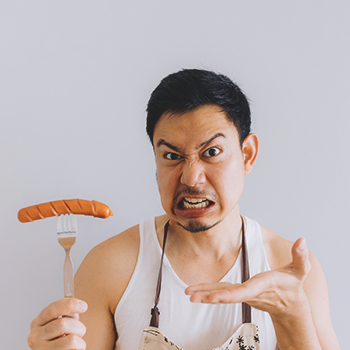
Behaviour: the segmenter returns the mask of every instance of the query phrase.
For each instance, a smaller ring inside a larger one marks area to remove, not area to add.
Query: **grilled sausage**
[[[92,200],[93,201],[78,199],[72,199],[68,200],[59,200],[40,204],[23,208],[18,212],[18,217],[19,221],[24,223],[46,218],[48,217],[57,216],[64,214],[74,214],[87,215],[102,218],[107,218],[113,214],[108,206],[102,203]]]

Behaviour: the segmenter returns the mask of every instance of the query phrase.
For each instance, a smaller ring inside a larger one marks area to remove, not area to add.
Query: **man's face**
[[[193,232],[198,232],[210,229],[219,223],[235,210],[238,212],[238,201],[242,194],[245,174],[249,172],[246,166],[246,157],[239,144],[239,136],[236,128],[233,123],[226,118],[225,112],[221,112],[221,107],[214,105],[207,105],[182,115],[163,115],[156,125],[153,138],[157,167],[158,184],[162,205],[167,214],[176,222],[187,230]]]

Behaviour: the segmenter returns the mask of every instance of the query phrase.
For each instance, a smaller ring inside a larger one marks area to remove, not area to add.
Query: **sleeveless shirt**
[[[159,330],[168,336],[171,341],[187,350],[203,350],[217,347],[224,343],[238,328],[242,323],[242,311],[241,304],[210,304],[192,303],[184,292],[187,285],[175,274],[165,254],[163,269],[162,289],[159,302],[160,317]],[[154,217],[142,221],[139,226],[140,236],[140,246],[137,264],[128,286],[115,311],[115,324],[118,335],[115,350],[137,350],[139,346],[143,329],[148,326],[150,319],[150,311],[154,304],[154,299],[162,250],[157,239]],[[247,218],[246,238],[250,272],[251,276],[261,272],[270,270],[266,257],[262,241],[260,227],[258,223]],[[259,325],[260,343],[261,350],[276,350],[276,337],[272,322],[268,313],[252,308],[252,323]],[[241,283],[241,260],[240,253],[235,263],[221,282]]]

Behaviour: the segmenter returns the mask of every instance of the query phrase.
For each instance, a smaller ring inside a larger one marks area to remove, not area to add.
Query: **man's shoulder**
[[[96,266],[96,264],[100,266],[113,266],[114,269],[120,267],[124,269],[133,261],[136,263],[138,254],[140,241],[139,230],[139,225],[135,225],[112,237],[104,241],[93,248],[90,251],[85,258],[83,263]]]
[[[291,249],[294,243],[284,238],[272,231],[260,225],[262,239],[267,259],[272,270],[278,268],[287,264],[292,260]]]
[[[136,265],[138,256],[140,238],[139,237],[139,225],[136,225],[110,238],[93,248],[87,255],[81,264],[75,276],[75,284],[78,297],[92,304],[98,295],[101,303],[104,301],[112,313],[113,313],[130,280]]]
[[[129,228],[118,234],[104,241],[93,248],[87,255],[83,263],[95,264],[100,265],[111,265],[114,269],[119,267],[124,270],[131,265],[136,264],[140,245],[140,225],[139,224]],[[154,218],[155,229],[161,226],[163,226],[167,219],[167,215],[162,215]]]

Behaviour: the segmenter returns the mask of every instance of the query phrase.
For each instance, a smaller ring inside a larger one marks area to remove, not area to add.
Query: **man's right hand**
[[[74,298],[63,298],[46,307],[31,323],[31,331],[28,337],[28,344],[30,348],[34,350],[73,349],[82,350],[86,349],[86,343],[82,338],[86,331],[86,327],[79,320],[79,314],[85,312],[88,306],[85,302]],[[74,318],[70,317],[60,316],[70,314],[74,314]]]

